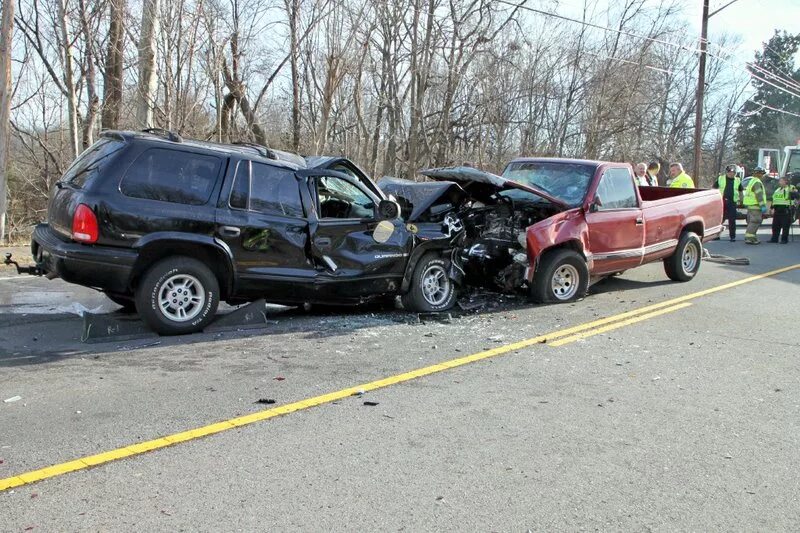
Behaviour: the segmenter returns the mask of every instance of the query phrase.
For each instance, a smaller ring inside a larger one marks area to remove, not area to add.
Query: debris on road
[[[379,402],[373,401],[365,401],[364,400],[363,405],[368,406],[375,406],[379,405]]]
[[[281,376],[277,376],[274,378],[273,379],[277,381],[282,381],[286,379],[285,377]]]
[[[11,403],[16,402],[22,399],[22,397],[20,396],[14,396],[4,400],[4,403]]]
[[[260,398],[254,403],[259,404],[274,404],[276,403],[276,399],[266,398]]]
[[[734,258],[723,255],[710,253],[705,247],[703,250],[703,260],[711,262],[724,264],[745,266],[750,264],[749,258],[741,257],[743,258]]]

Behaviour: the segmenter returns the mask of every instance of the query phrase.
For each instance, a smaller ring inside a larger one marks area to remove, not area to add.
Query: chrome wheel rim
[[[696,267],[698,262],[699,254],[698,246],[694,243],[689,243],[685,248],[682,257],[682,265],[685,273],[691,273]]]
[[[579,284],[579,274],[577,270],[573,265],[565,264],[558,267],[553,274],[551,282],[551,287],[554,297],[559,300],[567,300],[571,298],[577,293]]]
[[[206,298],[203,286],[196,277],[186,274],[176,274],[165,281],[159,292],[159,309],[164,316],[171,321],[178,322],[186,322],[194,319],[200,314],[205,304]]]
[[[439,265],[431,265],[424,271],[421,284],[423,296],[427,303],[433,306],[438,306],[444,303],[449,296],[450,290],[450,281],[443,267]]]

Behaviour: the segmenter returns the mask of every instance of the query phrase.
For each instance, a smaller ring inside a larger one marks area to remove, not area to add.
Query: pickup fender
[[[576,208],[556,214],[527,228],[526,233],[527,252],[531,267],[527,273],[527,280],[531,282],[540,260],[545,253],[551,250],[561,248],[571,248],[580,254],[586,259],[589,270],[593,269],[593,259],[588,247],[588,230],[582,209]]]
[[[223,296],[232,294],[236,281],[236,274],[233,259],[233,254],[226,242],[209,235],[201,235],[188,233],[163,231],[151,233],[144,236],[135,243],[133,247],[137,252],[138,256],[133,269],[129,283],[132,287],[138,278],[154,262],[171,255],[185,255],[204,260],[218,278]]]

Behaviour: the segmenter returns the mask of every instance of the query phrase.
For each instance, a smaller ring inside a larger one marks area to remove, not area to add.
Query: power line
[[[495,0],[499,3],[536,13],[546,16],[563,20],[602,30],[616,33],[644,40],[663,44],[686,51],[693,53],[697,53],[701,50],[697,48],[691,48],[687,46],[635,33],[608,27],[561,15],[504,0]],[[791,90],[779,86],[753,73],[740,65],[736,65],[729,60],[715,54],[710,53],[706,51],[709,56],[717,58],[743,70],[751,77],[770,85],[796,98],[800,98],[800,94],[792,92]]]

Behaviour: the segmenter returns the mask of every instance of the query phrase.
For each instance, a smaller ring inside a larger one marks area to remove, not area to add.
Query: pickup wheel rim
[[[576,267],[569,264],[562,264],[555,269],[551,281],[551,287],[554,297],[559,300],[568,300],[574,296],[578,290],[580,276]]]
[[[450,281],[444,269],[441,265],[434,264],[427,267],[422,276],[421,281],[421,288],[423,297],[427,303],[433,306],[438,306],[444,303],[448,298],[451,290]]]
[[[186,322],[194,319],[200,314],[205,304],[206,299],[204,287],[196,277],[186,274],[178,274],[170,277],[163,283],[159,291],[158,303],[160,312],[169,320],[175,322]]]
[[[688,274],[694,271],[697,265],[699,254],[698,246],[694,243],[690,242],[684,249],[682,256],[682,265],[684,272]]]

